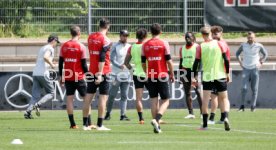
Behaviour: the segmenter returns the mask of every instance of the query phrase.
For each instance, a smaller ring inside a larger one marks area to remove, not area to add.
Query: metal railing
[[[127,29],[133,32],[139,27],[143,27],[148,29],[152,23],[160,23],[163,27],[164,32],[184,32],[188,31],[197,32],[202,27],[204,18],[204,0],[90,0],[98,5],[90,8],[90,15],[91,23],[89,20],[90,28],[89,33],[97,30],[97,23],[100,18],[105,16],[109,18],[112,24],[110,32],[117,32],[122,29]]]
[[[83,32],[89,32],[89,33],[97,31],[98,20],[103,17],[108,17],[112,24],[110,31],[113,32],[117,32],[122,29],[127,29],[133,33],[137,28],[142,27],[149,29],[149,28],[152,23],[160,23],[163,27],[164,32],[181,32],[190,31],[197,32],[203,24],[204,16],[204,0],[27,0],[23,1],[13,0],[2,0],[0,4],[0,28],[4,26],[9,26],[9,28],[14,29],[14,32],[24,34],[24,32],[36,32],[37,34],[50,33],[54,32],[57,33],[68,33],[68,28],[72,25],[79,25],[82,29]]]
[[[133,33],[137,28],[141,27],[149,29],[150,25],[154,23],[160,23],[163,27],[164,32],[183,32],[184,19],[183,14],[184,7],[183,6],[183,0],[91,0],[98,5],[90,8],[91,12],[91,32],[97,31],[97,23],[100,18],[105,16],[109,19],[112,24],[111,29],[110,27],[110,32],[117,32],[122,29],[127,29]]]
[[[53,32],[58,33],[68,33],[69,27],[75,24],[79,25],[84,31],[87,31],[87,17],[88,7],[87,0],[1,0],[0,5],[0,25],[5,26],[12,30],[17,34],[21,34],[23,36],[29,32],[34,32],[38,34],[49,33]]]
[[[204,0],[187,0],[187,14],[183,17],[187,17],[187,30],[184,31],[199,32],[199,30],[204,24]]]

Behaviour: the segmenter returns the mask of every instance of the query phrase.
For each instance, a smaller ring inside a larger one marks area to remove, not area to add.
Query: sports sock
[[[74,118],[73,114],[68,114],[68,116],[70,123],[71,127],[74,126],[76,126],[74,119]]]
[[[138,112],[139,120],[139,121],[144,120],[143,117],[143,112]]]
[[[208,126],[207,121],[208,123],[208,114],[203,114],[203,128],[207,127]]]
[[[83,117],[83,126],[88,126],[88,117]]]
[[[88,115],[88,126],[92,125],[91,119],[91,115]]]
[[[156,116],[156,118],[155,118],[158,123],[159,123],[159,121],[162,117],[162,115],[158,113]]]
[[[110,112],[106,112],[105,118],[106,117],[110,117]]]
[[[210,121],[214,121],[215,115],[215,113],[211,113],[209,119]]]
[[[225,113],[221,113],[221,116],[220,121],[224,121],[225,117]]]
[[[190,109],[189,112],[189,114],[193,115],[194,113],[193,114],[193,109]]]
[[[224,112],[225,119],[226,118],[228,118],[229,113],[228,112]]]
[[[103,122],[103,118],[98,118],[97,125],[99,127],[101,127]]]

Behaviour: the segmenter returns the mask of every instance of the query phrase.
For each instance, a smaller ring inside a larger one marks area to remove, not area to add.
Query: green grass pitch
[[[188,111],[177,109],[169,109],[162,119],[168,123],[161,126],[163,133],[154,135],[152,126],[150,124],[150,110],[144,111],[145,119],[145,125],[138,125],[138,117],[135,110],[128,110],[128,115],[132,120],[128,122],[119,121],[119,110],[113,110],[111,121],[105,121],[104,125],[112,129],[112,131],[102,132],[94,130],[90,131],[82,131],[82,114],[80,110],[75,111],[75,119],[80,129],[74,130],[70,130],[67,115],[65,110],[57,111],[41,111],[41,117],[36,117],[32,120],[25,120],[23,117],[23,112],[0,112],[0,150],[85,150],[89,149],[100,150],[105,150],[109,149],[116,150],[186,150],[190,149],[207,150],[226,150],[230,149],[237,150],[271,150],[276,149],[276,110],[268,109],[258,109],[253,113],[248,110],[244,112],[239,112],[232,110],[230,114],[231,132],[224,131],[223,125],[209,125],[209,131],[201,131],[195,130],[201,125],[201,120],[196,110],[197,118],[193,120],[183,119]],[[14,139],[21,139],[24,145],[12,145],[11,142]],[[96,111],[92,110],[92,121],[96,122]],[[220,116],[219,110],[215,119],[218,120]]]

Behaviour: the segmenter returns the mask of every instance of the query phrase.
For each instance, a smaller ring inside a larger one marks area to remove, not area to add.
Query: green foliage
[[[22,1],[14,0],[5,0],[0,2],[0,15],[4,17],[0,17],[0,37],[10,37],[17,36],[21,37],[38,36],[47,32],[67,32],[69,29],[63,26],[69,26],[72,24],[83,24],[87,19],[88,7],[87,0],[61,0],[57,1],[51,0],[20,0]]]
[[[14,25],[13,24],[9,25],[7,25],[0,23],[0,37],[14,37],[14,32],[13,34],[14,29]]]
[[[15,30],[16,35],[17,35],[23,38],[35,36],[33,37],[39,37],[44,34],[46,34],[46,33],[41,27],[33,25],[34,24],[25,23],[27,24],[20,24],[18,28],[16,29],[18,30]]]

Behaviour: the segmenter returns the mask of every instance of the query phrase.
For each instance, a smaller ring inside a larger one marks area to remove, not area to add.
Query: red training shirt
[[[105,35],[100,32],[95,32],[97,33],[90,34],[88,38],[88,46],[90,58],[90,64],[89,71],[94,75],[99,72],[99,68],[98,68],[100,57],[100,53],[103,49],[105,47],[109,46],[111,42]],[[105,75],[111,72],[110,61],[110,51],[109,49],[106,53],[105,60],[105,64],[103,70],[103,75]]]
[[[142,56],[145,56],[148,63],[147,72],[147,73],[148,78],[155,78],[162,77],[160,78],[166,77],[168,76],[168,72],[166,60],[166,55],[170,55],[170,48],[168,42],[166,42],[158,38],[152,38],[143,44],[142,51]]]
[[[65,81],[73,81],[80,80],[84,79],[84,72],[81,63],[81,59],[86,59],[86,50],[85,46],[81,43],[77,41],[73,40],[69,40],[61,46],[60,56],[63,57],[64,61],[64,75]]]

